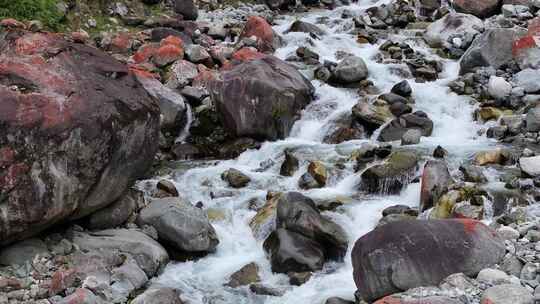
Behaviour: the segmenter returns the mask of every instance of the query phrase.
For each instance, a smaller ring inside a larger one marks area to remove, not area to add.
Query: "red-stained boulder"
[[[156,43],[148,43],[150,44],[146,44],[142,45],[132,57],[133,61],[137,64],[138,64],[149,61],[156,53],[160,46]]]
[[[242,32],[240,36],[240,41],[244,38],[256,37],[257,41],[257,49],[262,52],[273,53],[276,49],[280,47],[282,43],[281,37],[276,33],[264,18],[257,16],[251,16],[247,21]]]
[[[459,220],[421,220],[393,222],[379,227],[357,240],[351,254],[354,271],[353,276],[360,295],[365,300],[370,302],[395,293],[422,286],[432,286],[437,285],[450,274],[463,273],[470,276],[474,276],[481,270],[499,262],[505,254],[505,247],[504,243],[493,230],[478,221],[461,219]]]
[[[491,16],[495,14],[500,8],[500,0],[480,0],[482,1],[474,0],[453,0],[453,5],[456,10],[457,11],[462,13],[471,14],[481,18],[486,18]]]
[[[125,66],[97,49],[85,45],[68,42],[56,34],[19,31],[6,31],[0,37],[0,131],[0,241],[0,245],[29,237],[56,223],[69,219],[80,218],[106,206],[118,199],[127,188],[150,167],[157,149],[159,125],[159,109],[156,103],[141,86]]]
[[[219,76],[209,81],[209,90],[225,128],[229,133],[237,137],[247,137],[272,140],[288,136],[294,122],[297,118],[299,113],[313,99],[314,87],[306,78],[293,67],[278,58],[269,55],[262,58],[242,63],[222,72]]]
[[[523,69],[531,68],[536,69],[540,68],[540,18],[537,17],[529,22],[528,28],[527,35],[514,41],[512,52],[513,50],[513,55],[519,65]]]
[[[166,44],[159,47],[153,56],[153,60],[156,65],[160,67],[163,67],[183,58],[184,56],[184,52],[183,48],[173,44]]]

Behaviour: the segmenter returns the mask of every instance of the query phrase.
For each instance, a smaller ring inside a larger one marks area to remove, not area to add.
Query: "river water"
[[[356,289],[353,281],[350,251],[355,240],[375,227],[384,208],[398,204],[418,206],[420,187],[419,183],[410,184],[397,196],[364,196],[358,191],[359,174],[354,172],[352,162],[346,162],[345,169],[332,171],[326,188],[305,191],[298,188],[298,180],[311,160],[320,160],[330,168],[337,162],[343,162],[358,147],[375,139],[351,141],[336,145],[322,143],[323,138],[334,126],[336,119],[350,111],[360,98],[356,91],[333,87],[315,80],[316,98],[303,112],[300,120],[296,122],[289,138],[280,141],[264,143],[260,149],[245,152],[236,159],[211,163],[191,164],[191,169],[178,171],[167,177],[175,182],[181,196],[193,203],[203,201],[206,209],[219,210],[225,216],[212,222],[217,232],[220,242],[216,252],[194,262],[170,263],[155,283],[180,289],[188,303],[215,303],[322,304],[329,297],[337,296],[352,300]],[[340,199],[348,202],[335,211],[323,213],[343,227],[349,238],[349,252],[343,263],[329,263],[302,286],[290,286],[286,275],[273,274],[262,247],[263,240],[255,238],[248,224],[255,213],[247,207],[254,200],[264,201],[268,190],[277,191],[299,191],[315,199]],[[386,1],[362,1],[356,4],[332,10],[311,11],[303,15],[281,16],[274,29],[284,37],[286,45],[276,51],[275,56],[284,59],[293,54],[298,46],[306,46],[320,55],[321,60],[337,61],[336,52],[342,51],[360,56],[365,60],[370,72],[369,78],[382,93],[389,92],[392,86],[403,79],[391,71],[404,66],[378,63],[373,58],[378,52],[379,45],[357,44],[355,36],[348,34],[353,25],[352,18],[342,19],[344,9],[357,15],[370,6],[390,2]],[[432,137],[423,137],[420,144],[408,148],[422,151],[426,160],[438,144],[449,151],[450,170],[456,170],[459,164],[480,150],[484,150],[495,143],[477,134],[481,127],[473,121],[474,107],[467,98],[451,93],[446,84],[458,76],[458,62],[440,59],[444,64],[444,70],[436,82],[416,83],[410,78],[415,104],[413,109],[425,111],[434,122],[434,131]],[[285,295],[278,297],[252,295],[247,287],[234,289],[224,286],[231,274],[250,262],[256,262],[260,268],[261,283],[285,290]],[[220,177],[221,173],[232,166],[249,175],[252,181],[245,189],[230,189]],[[284,33],[297,18],[316,24],[328,33],[315,41],[304,33]],[[434,52],[426,47],[413,31],[403,31],[389,36],[394,41],[407,43],[427,57],[437,58]],[[283,158],[283,150],[292,149],[301,162],[300,168],[293,177],[280,177],[279,171]],[[258,170],[263,162],[272,165],[264,171]]]

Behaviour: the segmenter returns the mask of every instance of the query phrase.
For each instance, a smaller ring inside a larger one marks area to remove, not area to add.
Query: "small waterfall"
[[[189,103],[185,103],[186,109],[186,120],[185,125],[183,129],[175,140],[175,143],[184,143],[187,138],[190,134],[189,132],[191,125],[193,121],[193,116],[191,107]]]

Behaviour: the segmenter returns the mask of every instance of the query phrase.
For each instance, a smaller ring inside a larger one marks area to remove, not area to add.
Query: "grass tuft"
[[[63,16],[59,10],[57,4],[57,0],[0,0],[0,19],[9,18],[13,18],[20,21],[37,20],[41,21],[46,27],[56,30],[60,28],[63,18]]]

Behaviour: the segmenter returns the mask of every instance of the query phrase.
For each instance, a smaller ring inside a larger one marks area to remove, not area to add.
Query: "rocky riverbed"
[[[176,304],[259,304],[436,303],[533,304],[540,300],[540,16],[540,2],[533,0],[421,0],[297,1],[269,0],[263,3],[175,0],[135,0],[96,4],[91,1],[56,2],[63,25],[56,34],[45,21],[7,18],[0,22],[0,304],[24,303],[47,304],[149,303]]]

